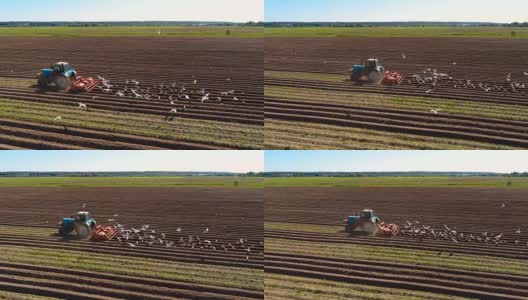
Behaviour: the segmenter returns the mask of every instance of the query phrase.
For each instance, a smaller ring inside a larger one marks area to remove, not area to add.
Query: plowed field
[[[528,48],[528,42],[524,40],[491,39],[406,38],[265,38],[265,104],[266,124],[266,145],[273,148],[316,148],[383,149],[388,148],[411,149],[419,148],[436,149],[459,148],[469,149],[524,148],[528,146],[527,132],[528,82],[528,57],[522,55]],[[350,67],[369,58],[379,58],[387,70],[402,72],[406,77],[400,86],[364,85],[359,87],[347,80]],[[439,81],[436,87],[429,82],[419,83],[413,76],[428,77],[423,72],[428,70],[449,75],[453,80]],[[295,128],[305,128],[304,134],[298,133]],[[339,132],[332,136],[331,130]],[[513,109],[518,113],[509,113]]]
[[[263,269],[262,204],[258,189],[232,188],[54,188],[5,187],[0,190],[0,246],[1,250],[0,263],[1,290],[5,291],[65,299],[263,299]],[[137,240],[98,242],[65,239],[57,235],[57,221],[79,210],[90,210],[101,225],[118,223],[128,228],[139,228],[145,225],[175,244],[167,245],[161,244],[132,246]]]
[[[0,111],[2,120],[0,124],[0,148],[65,149],[205,149],[262,149],[263,130],[262,44],[260,39],[240,38],[143,38],[139,37],[85,38],[32,38],[2,37],[0,51]],[[41,92],[35,86],[38,71],[58,61],[67,61],[73,64],[79,75],[105,78],[112,87],[107,88],[101,85],[91,93],[71,94],[51,91]],[[79,103],[85,104],[89,110],[79,110]]]
[[[528,212],[527,191],[522,188],[346,188],[330,187],[326,188],[305,187],[301,188],[266,188],[265,197],[266,280],[274,286],[269,295],[276,298],[303,292],[311,298],[334,285],[347,290],[332,296],[336,299],[346,299],[355,295],[359,299],[383,299],[389,295],[394,298],[440,299],[458,297],[477,299],[523,299],[527,298],[528,278],[528,227],[524,219]],[[350,235],[344,232],[343,221],[347,216],[365,208],[375,208],[382,221],[398,224],[403,230],[396,238],[380,238],[358,235]],[[405,230],[409,221],[415,229],[428,228],[443,233],[445,226],[468,238],[448,239],[424,235]],[[276,276],[286,276],[285,280],[295,282],[305,281],[305,289],[302,284],[280,285],[277,281]]]

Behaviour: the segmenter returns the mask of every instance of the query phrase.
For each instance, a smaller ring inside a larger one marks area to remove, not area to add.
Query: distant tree
[[[510,35],[511,35],[512,38],[516,37],[517,34],[516,31],[511,31]]]
[[[239,181],[234,181],[234,183],[233,183],[235,187],[238,187],[239,185]]]
[[[507,186],[512,186],[512,182],[510,181],[508,181],[507,184]]]
[[[231,35],[231,31],[229,30],[228,29],[225,33],[226,36],[230,36]]]

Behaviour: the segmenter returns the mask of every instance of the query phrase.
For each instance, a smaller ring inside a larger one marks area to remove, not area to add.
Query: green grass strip
[[[46,300],[59,299],[57,298],[43,297],[39,296],[29,295],[17,293],[8,292],[0,291],[0,300]]]
[[[449,296],[424,292],[399,289],[385,288],[364,285],[345,283],[323,280],[265,273],[265,295],[266,299],[275,300],[280,300],[284,299],[293,300],[318,299],[339,300],[357,299],[362,300],[446,300],[448,299],[453,300],[470,299],[465,298]]]
[[[233,188],[262,188],[262,178],[254,177],[206,176],[201,177],[195,176],[189,177],[0,177],[0,187],[67,187],[71,188],[82,187],[210,187]]]
[[[421,188],[425,187],[429,188],[444,187],[465,187],[463,188],[478,187],[509,188],[528,188],[528,177],[512,177],[514,178],[500,176],[494,177],[450,177],[447,176],[443,177],[268,177],[264,179],[264,187],[351,187],[355,188],[370,187],[406,187]]]
[[[56,27],[0,27],[0,37],[103,37],[148,37],[159,38],[182,37],[233,37],[258,38],[263,36],[263,27],[253,26],[110,26],[88,27],[70,27],[58,26]]]
[[[301,122],[281,121],[267,118],[265,126],[265,137],[264,144],[267,149],[274,149],[289,150],[293,149],[304,150],[310,150],[343,149],[352,150],[356,149],[367,150],[399,150],[403,149],[436,150],[440,149],[445,150],[491,149],[495,150],[516,149],[512,147],[507,146],[444,138],[387,132],[375,130]]]
[[[124,257],[126,256],[87,253],[71,251],[23,247],[0,246],[0,250],[2,253],[1,260],[9,262],[48,266],[74,270],[80,270],[101,272],[115,274],[129,275],[201,284],[255,290],[263,290],[263,270],[257,270],[241,268],[165,261],[152,259]]]
[[[281,99],[302,101],[308,103],[314,103],[321,104],[321,100],[328,104],[347,105],[362,107],[395,109],[408,110],[426,113],[430,113],[431,109],[443,109],[442,114],[479,117],[485,118],[507,120],[528,121],[528,107],[522,106],[503,104],[494,104],[475,102],[460,100],[453,100],[422,97],[398,96],[374,94],[350,92],[325,91],[321,90],[302,88],[271,86],[265,86],[265,96]]]
[[[483,256],[456,254],[452,256],[439,256],[437,251],[431,251],[393,248],[385,246],[373,246],[355,245],[351,244],[347,245],[297,241],[273,238],[265,238],[265,251],[285,253],[326,257],[332,258],[366,260],[381,262],[396,263],[401,263],[409,265],[435,267],[460,270],[475,271],[521,275],[528,276],[528,262],[524,260],[511,259]]]
[[[91,110],[87,112],[70,106],[36,103],[6,99],[0,99],[0,117],[56,125],[111,131],[121,133],[173,140],[180,140],[192,142],[214,143],[219,145],[262,149],[263,133],[263,126],[243,125],[231,123],[180,118],[170,122],[164,121],[161,116],[126,113],[118,113],[101,110]],[[53,120],[58,116],[62,116],[61,122]]]
[[[294,38],[292,37],[415,37],[419,38],[434,37],[450,37],[473,38],[498,38],[507,39],[512,38],[512,31],[516,32],[514,38],[528,38],[528,28],[522,27],[431,27],[419,27],[414,27],[286,27],[282,28],[265,27],[263,36],[268,37]]]

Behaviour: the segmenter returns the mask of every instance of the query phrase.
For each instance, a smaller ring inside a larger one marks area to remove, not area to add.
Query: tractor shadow
[[[34,84],[29,87],[35,89],[35,92],[39,94],[45,94],[50,92],[53,93],[59,92],[59,90],[58,88],[54,86],[50,86],[46,89],[42,89],[36,84]]]
[[[340,233],[345,233],[348,235],[346,236],[351,238],[358,237],[366,237],[371,236],[371,234],[364,232],[356,231],[349,233],[348,234],[345,230],[341,230],[337,232]]]
[[[82,239],[74,235],[70,234],[65,236],[61,235],[58,233],[54,233],[49,236],[56,237],[58,242],[64,242],[81,241],[89,241],[89,239]]]

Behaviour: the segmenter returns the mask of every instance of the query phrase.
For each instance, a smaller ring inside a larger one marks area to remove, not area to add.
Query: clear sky
[[[314,171],[341,171],[345,172],[368,171],[372,172],[395,171],[434,171],[491,172],[507,173],[516,172],[528,172],[528,151],[265,151],[265,170],[269,172],[274,171],[303,171],[307,172]]]
[[[0,171],[207,171],[230,172],[259,172],[263,170],[264,158],[264,151],[0,151]]]
[[[233,22],[264,21],[264,0],[100,0],[78,1],[50,0],[0,0],[0,21],[159,21],[228,21]]]
[[[278,21],[320,22],[329,21],[357,22],[380,21],[453,21],[504,22],[509,23],[517,21],[521,22],[528,21],[528,0],[522,0],[392,0],[265,0],[265,21],[269,22]]]

